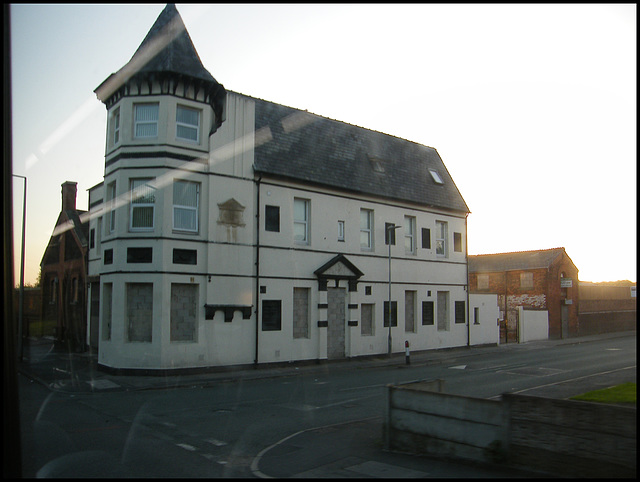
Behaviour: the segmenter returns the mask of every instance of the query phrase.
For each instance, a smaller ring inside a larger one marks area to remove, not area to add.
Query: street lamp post
[[[23,355],[23,342],[22,338],[23,334],[24,299],[24,277],[25,255],[25,241],[26,219],[26,205],[27,183],[27,178],[24,176],[13,174],[13,176],[24,180],[23,205],[22,233],[21,256],[20,284],[19,299],[18,342],[18,353],[20,361],[22,361]]]
[[[391,318],[391,254],[391,233],[393,230],[395,235],[395,229],[401,228],[403,226],[398,226],[391,224],[386,226],[386,236],[389,248],[388,249],[388,273],[389,277],[388,286],[388,356],[391,357],[392,351]]]

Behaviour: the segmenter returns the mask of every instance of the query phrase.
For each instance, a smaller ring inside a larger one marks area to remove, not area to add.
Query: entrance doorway
[[[328,359],[337,359],[345,357],[345,330],[346,308],[346,292],[345,288],[327,288],[328,313],[327,334],[327,355]]]

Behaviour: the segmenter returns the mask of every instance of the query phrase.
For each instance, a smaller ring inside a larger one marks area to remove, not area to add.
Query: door
[[[563,304],[562,306],[561,304],[561,338],[567,338],[568,336],[569,313],[569,306]]]
[[[345,288],[328,288],[327,298],[328,304],[327,343],[327,357],[331,359],[345,358],[345,338],[346,292]]]

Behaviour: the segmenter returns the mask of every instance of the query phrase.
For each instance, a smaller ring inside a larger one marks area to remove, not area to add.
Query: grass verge
[[[585,393],[571,398],[572,400],[576,400],[600,403],[611,403],[632,404],[636,404],[636,383],[631,382],[615,386]]]

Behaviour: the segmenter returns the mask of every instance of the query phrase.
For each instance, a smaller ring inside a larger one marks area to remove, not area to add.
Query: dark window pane
[[[457,252],[461,252],[462,250],[462,246],[461,233],[454,232],[454,251]]]
[[[396,243],[396,229],[391,229],[391,227],[395,227],[395,223],[385,223],[385,244],[388,245],[389,243],[389,237],[391,240],[391,245],[395,245]]]
[[[265,205],[265,231],[279,232],[280,217],[279,214],[279,206],[273,206]]]
[[[465,323],[465,302],[463,301],[455,301],[455,323]]]
[[[434,301],[422,301],[422,325],[434,325]]]
[[[431,247],[430,229],[426,228],[422,228],[422,248],[430,249]]]
[[[113,262],[113,249],[108,249],[104,251],[104,263],[105,265],[114,263]]]
[[[152,248],[127,248],[127,263],[152,263]]]
[[[391,305],[391,326],[397,326],[397,302],[392,300]],[[385,300],[384,305],[384,327],[389,327],[389,302]]]
[[[197,265],[197,250],[175,249],[173,251],[173,264],[182,264]]]
[[[281,300],[263,300],[262,305],[262,331],[277,331],[281,330]]]

